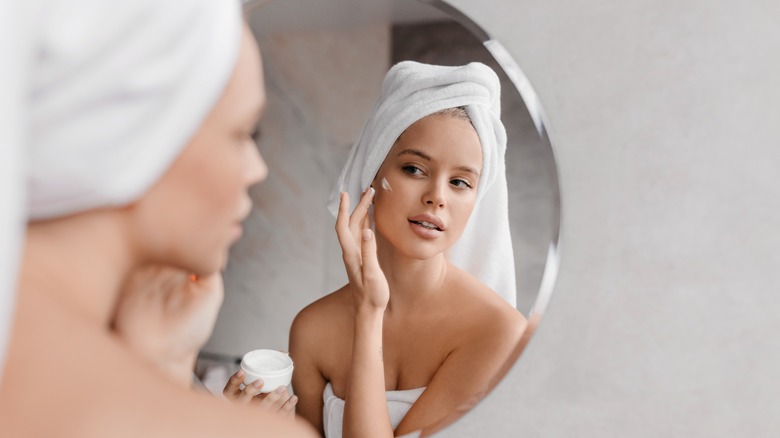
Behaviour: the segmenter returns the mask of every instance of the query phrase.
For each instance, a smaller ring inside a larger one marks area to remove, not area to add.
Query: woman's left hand
[[[342,192],[336,226],[336,230],[342,251],[344,262],[355,302],[356,309],[385,310],[389,299],[389,287],[385,276],[380,267],[377,256],[377,249],[375,236],[370,227],[368,211],[374,196],[374,189],[370,187],[362,196],[352,215],[349,215],[350,202],[348,193]]]
[[[220,273],[198,278],[178,269],[162,266],[148,266],[137,269],[126,282],[116,307],[112,325],[113,331],[137,354],[145,358],[165,373],[186,386],[191,385],[193,368],[198,352],[207,341],[213,329],[224,295],[222,279]]]
[[[254,406],[272,412],[295,417],[295,407],[298,401],[297,396],[289,394],[285,386],[280,386],[273,391],[268,393],[259,393],[265,384],[260,378],[252,383],[241,388],[245,375],[243,370],[239,370],[230,377],[223,391],[223,395],[229,400],[239,403],[246,404],[250,403]]]

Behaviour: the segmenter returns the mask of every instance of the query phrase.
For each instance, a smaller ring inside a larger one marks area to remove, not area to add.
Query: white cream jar
[[[294,366],[290,356],[279,351],[264,349],[249,351],[243,357],[240,367],[245,372],[244,385],[250,385],[258,379],[262,379],[265,383],[260,391],[262,393],[270,393],[280,386],[287,386],[290,384]]]

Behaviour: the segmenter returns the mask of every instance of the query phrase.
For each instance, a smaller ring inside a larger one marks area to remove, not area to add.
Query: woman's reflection
[[[290,332],[290,353],[296,365],[292,385],[299,400],[297,412],[327,436],[388,436],[416,431],[435,422],[482,393],[520,340],[527,321],[499,294],[514,297],[514,266],[507,214],[507,195],[504,159],[506,136],[500,117],[498,78],[490,68],[476,62],[463,67],[444,67],[408,62],[395,65],[385,77],[381,97],[354,148],[334,193],[343,193],[336,226],[350,283],[309,305],[298,314]],[[350,216],[349,200],[360,201]]]

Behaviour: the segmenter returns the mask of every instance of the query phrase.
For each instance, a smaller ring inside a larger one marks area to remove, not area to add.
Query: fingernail
[[[292,396],[291,399],[290,403],[292,404],[296,404],[298,400],[297,396]]]
[[[285,391],[285,387],[284,386],[280,386],[275,389],[275,392],[280,394],[284,392]]]
[[[371,186],[371,188],[370,186],[368,190],[369,192],[369,196],[373,197],[375,193],[375,189]]]
[[[362,237],[364,241],[370,241],[372,237],[372,231],[369,229],[364,229],[362,232]]]
[[[253,385],[256,389],[257,388],[261,387],[264,383],[265,382],[261,379],[259,379],[254,382],[253,381]]]
[[[239,370],[236,374],[237,377],[241,378],[245,377],[245,372],[244,374],[243,370]]]

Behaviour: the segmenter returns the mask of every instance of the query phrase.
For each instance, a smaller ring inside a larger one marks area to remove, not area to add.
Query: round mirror
[[[560,217],[559,190],[553,151],[546,135],[542,106],[521,69],[498,41],[460,12],[443,1],[387,0],[352,2],[344,0],[319,1],[287,0],[272,2],[245,2],[246,15],[259,42],[264,64],[267,108],[259,128],[258,146],[270,170],[267,180],[251,190],[255,208],[245,224],[243,238],[233,247],[225,274],[225,301],[212,338],[201,353],[197,370],[211,390],[219,392],[243,354],[258,347],[287,351],[290,326],[301,309],[346,284],[347,278],[334,228],[335,220],[325,206],[351,148],[377,98],[386,71],[397,62],[408,60],[441,65],[462,65],[478,60],[495,70],[501,81],[502,118],[508,137],[506,161],[511,236],[514,252],[517,289],[517,309],[529,322],[526,335],[488,386],[492,388],[516,360],[544,310],[557,273],[557,254]],[[424,429],[428,432],[440,429],[464,412],[460,409]]]

